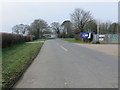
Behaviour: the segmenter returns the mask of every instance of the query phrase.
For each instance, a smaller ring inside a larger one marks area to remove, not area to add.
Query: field
[[[42,40],[37,40],[31,43],[24,43],[12,46],[13,47],[6,48],[2,50],[2,79],[3,87],[6,87],[6,85],[16,78],[16,77],[24,68],[32,59],[36,56],[43,44],[40,42]]]

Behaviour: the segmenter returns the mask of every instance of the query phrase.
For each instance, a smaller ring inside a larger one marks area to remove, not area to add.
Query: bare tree
[[[54,22],[50,24],[52,25],[51,26],[53,30],[57,33],[58,37],[60,36],[60,32],[61,28],[60,24],[58,22]]]
[[[109,28],[109,33],[112,34],[117,34],[118,32],[118,25],[119,27],[118,23],[112,23]]]
[[[31,24],[30,28],[31,27],[29,30],[29,34],[33,35],[37,38],[41,38],[43,33],[45,30],[45,28],[46,30],[48,26],[47,22],[43,21],[45,20],[39,19],[38,19],[34,20],[35,21]]]
[[[12,33],[20,34],[18,33],[20,33],[19,28],[19,27],[20,26],[16,25],[12,27]]]
[[[97,34],[97,24],[96,20],[91,20],[93,21],[89,21],[85,26],[85,31],[87,32],[91,32]]]
[[[111,26],[110,28],[111,24],[110,22],[102,22],[104,23],[100,23],[99,27],[100,31],[100,34],[110,34],[111,32]]]
[[[51,34],[52,32],[51,27],[49,25],[45,30],[44,28],[43,34]]]
[[[67,20],[66,20],[61,24],[63,31],[63,33],[68,37],[73,37],[74,32],[72,30],[72,25],[71,21]]]
[[[90,21],[92,20],[92,17],[90,11],[85,11],[82,9],[76,8],[78,9],[74,9],[76,10],[71,14],[71,20],[74,26],[74,28],[77,32],[76,31],[77,34],[81,32],[84,32],[85,25]]]
[[[29,31],[28,30],[29,25],[20,24],[18,25],[13,26],[12,31],[13,33],[20,34],[24,34]]]

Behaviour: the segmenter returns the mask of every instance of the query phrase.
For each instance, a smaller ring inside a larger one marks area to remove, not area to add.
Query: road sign
[[[91,37],[91,33],[89,33],[89,35],[88,39],[92,38]]]
[[[80,38],[88,38],[89,37],[89,33],[80,33]]]
[[[99,41],[102,42],[104,41],[105,35],[99,35]]]

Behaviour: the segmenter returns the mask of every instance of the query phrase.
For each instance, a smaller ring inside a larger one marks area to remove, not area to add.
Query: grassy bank
[[[42,46],[42,43],[41,42],[37,42],[41,40],[36,40],[38,41],[34,41],[33,43],[24,43],[20,44],[7,48],[3,49],[2,52],[2,77],[3,87],[4,87],[11,81],[16,78],[16,77],[24,68],[31,59],[32,58],[36,56],[36,55],[39,51]]]
[[[85,42],[77,40],[74,39],[76,38],[66,38],[62,39],[62,40],[73,43],[92,43],[90,42]]]

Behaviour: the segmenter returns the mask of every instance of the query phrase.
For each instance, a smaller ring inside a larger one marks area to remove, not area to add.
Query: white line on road
[[[61,48],[67,52],[68,50],[62,46],[60,46]]]

